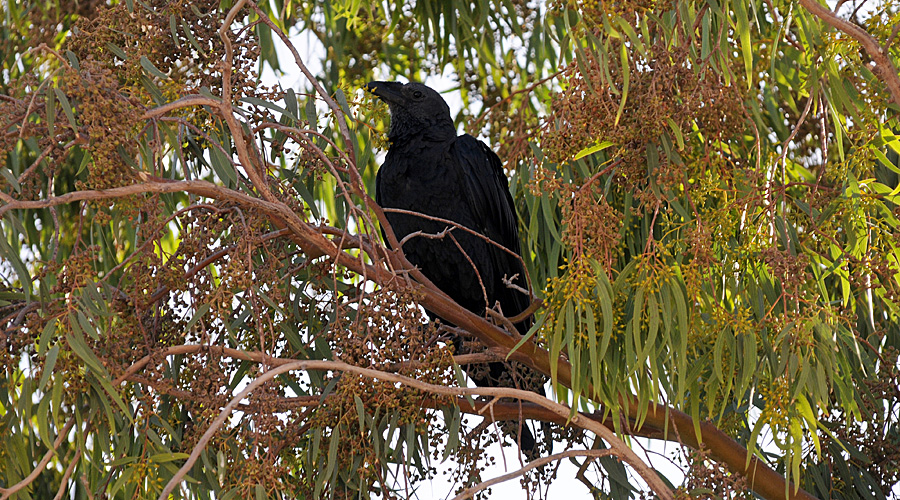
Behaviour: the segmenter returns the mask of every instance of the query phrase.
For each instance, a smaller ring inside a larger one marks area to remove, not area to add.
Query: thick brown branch
[[[342,249],[325,237],[321,233],[298,218],[287,205],[280,202],[269,202],[203,180],[169,181],[153,177],[138,171],[138,177],[147,182],[103,190],[81,190],[39,200],[13,200],[0,207],[0,219],[7,211],[15,209],[36,209],[52,207],[79,201],[114,199],[140,194],[186,192],[209,198],[228,201],[265,212],[282,226],[290,229],[298,243],[310,259],[326,255],[335,257]],[[359,271],[360,265],[354,265],[353,269]]]
[[[888,88],[891,94],[893,102],[900,108],[900,74],[890,58],[889,54],[878,44],[877,40],[862,28],[839,17],[833,12],[815,0],[800,0],[800,4],[813,14],[831,26],[857,40],[875,64],[874,71]]]

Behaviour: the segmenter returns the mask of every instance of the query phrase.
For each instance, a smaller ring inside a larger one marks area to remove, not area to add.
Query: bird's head
[[[388,136],[392,141],[406,136],[422,133],[439,133],[456,135],[450,112],[449,107],[439,93],[427,86],[417,82],[404,83],[398,82],[373,81],[366,84],[366,89],[388,104],[391,116],[391,125]]]

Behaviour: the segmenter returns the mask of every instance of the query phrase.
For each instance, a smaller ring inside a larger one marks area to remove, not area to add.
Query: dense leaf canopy
[[[900,4],[895,0],[820,4],[813,0],[625,2],[495,0],[286,2],[130,1],[119,2],[1,2],[0,39],[0,498],[415,498],[419,483],[445,473],[460,497],[484,495],[497,434],[490,419],[554,422],[555,454],[529,464],[516,457],[512,475],[537,496],[547,482],[580,480],[596,498],[752,498],[887,498],[900,480],[900,219],[900,75]],[[456,305],[381,240],[383,213],[371,195],[389,119],[386,108],[361,89],[371,79],[451,82],[460,97],[457,127],[492,144],[510,179],[537,323],[522,337],[495,311],[483,319]],[[459,365],[490,362],[507,356],[551,377],[552,399],[508,389],[468,389]],[[654,473],[629,435],[677,443],[682,474]],[[468,336],[486,351],[454,356],[447,334]],[[301,76],[301,83],[263,84],[263,68]],[[553,475],[560,460],[576,462],[577,473]],[[428,322],[423,306],[456,325]]]

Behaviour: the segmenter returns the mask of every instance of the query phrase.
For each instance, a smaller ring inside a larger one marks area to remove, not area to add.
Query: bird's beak
[[[387,104],[396,103],[400,104],[403,100],[401,90],[404,84],[400,82],[373,81],[366,84],[366,89],[378,97]]]

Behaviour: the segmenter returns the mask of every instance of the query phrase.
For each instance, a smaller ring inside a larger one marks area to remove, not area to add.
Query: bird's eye
[[[414,98],[418,99],[423,97],[423,93],[421,91],[417,90],[413,92],[413,94]]]

